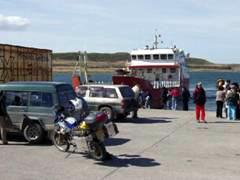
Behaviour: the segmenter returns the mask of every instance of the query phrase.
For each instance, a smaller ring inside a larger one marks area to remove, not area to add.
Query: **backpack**
[[[227,100],[227,105],[234,106],[237,104],[237,99],[236,95],[232,95],[228,97]]]

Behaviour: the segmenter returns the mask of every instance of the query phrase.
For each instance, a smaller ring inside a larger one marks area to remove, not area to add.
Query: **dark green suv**
[[[7,110],[11,127],[10,131],[18,131],[22,132],[24,136],[27,141],[33,143],[37,143],[41,141],[46,133],[53,130],[55,117],[55,106],[60,105],[66,107],[68,104],[69,100],[74,99],[76,95],[71,85],[66,83],[58,82],[52,82],[38,81],[34,82],[30,81],[25,81],[23,82],[11,82],[3,84],[0,84],[0,91],[3,91],[6,97],[6,102]]]

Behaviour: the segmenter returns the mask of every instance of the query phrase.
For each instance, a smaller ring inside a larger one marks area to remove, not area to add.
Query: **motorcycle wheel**
[[[69,149],[70,145],[68,141],[67,136],[57,132],[54,132],[53,135],[53,139],[52,137],[53,143],[58,150],[63,152],[67,152]]]
[[[107,154],[104,144],[100,142],[92,141],[90,142],[88,142],[89,154],[90,156],[96,160],[101,161],[105,160],[107,156]]]

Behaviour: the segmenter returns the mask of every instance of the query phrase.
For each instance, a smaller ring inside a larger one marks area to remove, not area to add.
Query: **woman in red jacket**
[[[195,109],[196,117],[197,122],[200,122],[200,116],[201,114],[201,118],[202,122],[206,123],[205,118],[205,108],[206,98],[206,94],[201,82],[197,83],[197,84],[193,94],[194,101],[195,105]]]

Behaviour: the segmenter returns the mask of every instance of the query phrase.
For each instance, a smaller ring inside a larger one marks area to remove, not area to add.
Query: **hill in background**
[[[130,54],[125,52],[118,52],[116,53],[88,53],[88,64],[89,70],[96,71],[112,71],[115,69],[121,68],[125,67],[126,62],[130,60]],[[187,64],[190,69],[190,71],[240,71],[240,65],[236,64],[216,64],[209,61],[205,59],[191,57],[187,59]],[[73,70],[79,55],[77,52],[68,52],[64,53],[53,53],[53,61],[54,71],[71,71]]]

